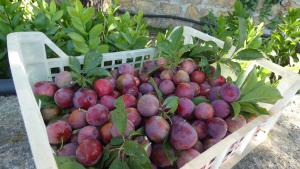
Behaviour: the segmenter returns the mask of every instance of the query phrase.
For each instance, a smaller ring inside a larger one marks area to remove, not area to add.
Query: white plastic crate
[[[68,64],[68,56],[42,33],[36,32],[20,32],[7,35],[7,42],[10,66],[23,118],[35,164],[38,169],[57,169],[52,150],[48,141],[46,130],[38,105],[35,100],[31,87],[35,82],[45,80],[51,80],[54,75],[53,70],[57,69],[62,72]],[[290,100],[300,88],[300,78],[298,74],[290,72],[287,70],[266,60],[256,60],[252,65],[259,65],[267,68],[283,77],[278,87],[283,96],[283,98],[270,108],[272,116],[261,116],[256,119],[234,133],[230,135],[182,167],[183,169],[216,168],[229,168],[238,162],[241,158],[262,141],[266,135],[279,118],[281,109],[287,105]],[[154,48],[143,49],[103,54],[103,58],[101,66],[108,69],[114,69],[121,63],[131,62],[137,66],[141,66],[144,61],[148,59],[153,59],[155,52]],[[224,42],[194,29],[189,27],[184,27],[185,43],[191,43],[191,37],[197,37],[204,40],[211,40],[216,42],[218,46],[223,47]],[[46,54],[45,46],[47,46],[55,52],[60,58],[47,59]],[[79,57],[82,64],[83,58],[84,57]]]

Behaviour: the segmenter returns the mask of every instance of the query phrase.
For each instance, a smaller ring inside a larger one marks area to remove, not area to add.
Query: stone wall
[[[136,12],[140,10],[144,11],[144,13],[149,14],[154,14],[169,15],[178,16],[186,18],[193,19],[198,21],[200,17],[207,15],[210,9],[216,15],[224,14],[231,10],[236,0],[119,0],[121,8],[127,10],[131,11]],[[156,27],[166,27],[172,25],[189,25],[190,23],[178,21],[178,20],[167,19],[147,18],[149,25]]]
[[[200,17],[207,15],[209,11],[212,11],[216,16],[226,14],[230,11],[232,11],[232,8],[236,0],[119,0],[120,5],[120,9],[128,11],[136,12],[140,10],[144,11],[145,14],[151,14],[170,15],[182,17],[191,19],[199,21]],[[170,26],[181,25],[193,26],[193,24],[189,22],[186,22],[173,19],[155,18],[151,18],[147,17],[146,20],[150,26],[157,27],[166,28]],[[300,0],[282,0],[282,4],[277,4],[272,7],[272,15],[280,15],[290,7],[300,7]],[[104,6],[109,4],[113,0],[97,0],[104,2]],[[258,17],[259,9],[259,5],[256,12],[253,15],[254,19]],[[262,6],[265,0],[259,0]]]

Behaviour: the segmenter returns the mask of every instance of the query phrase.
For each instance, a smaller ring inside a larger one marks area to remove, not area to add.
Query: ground
[[[300,139],[300,96],[298,99],[294,99],[290,106],[285,109],[279,121],[270,133],[270,137],[250,153],[233,168],[236,169],[300,169],[300,145],[299,147]],[[23,122],[20,114],[19,105],[16,96],[10,96],[6,97],[0,96],[0,138],[0,169],[35,169]]]

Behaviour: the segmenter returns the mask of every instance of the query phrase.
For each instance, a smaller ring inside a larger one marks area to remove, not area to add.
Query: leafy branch
[[[99,67],[98,66],[100,65],[102,58],[102,56],[95,52],[88,52],[84,58],[83,68],[81,70],[81,65],[77,58],[73,57],[70,57],[69,60],[69,66],[72,71],[72,77],[75,82],[80,86],[83,87],[87,87],[92,85],[94,80],[97,78],[111,76],[109,72],[109,71],[106,70]]]
[[[241,72],[238,77],[235,83],[240,89],[241,93],[240,95],[240,99],[238,101],[231,103],[232,106],[234,111],[234,115],[236,116],[241,113],[248,113],[256,115],[265,114],[269,114],[267,110],[259,105],[258,103],[264,103],[273,104],[278,100],[282,98],[282,97],[278,89],[273,86],[269,84],[267,84],[262,80],[258,80],[257,78],[257,74],[255,66],[248,74],[245,72]]]

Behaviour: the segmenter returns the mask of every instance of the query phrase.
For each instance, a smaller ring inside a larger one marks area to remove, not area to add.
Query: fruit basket
[[[7,39],[9,59],[16,90],[25,126],[36,167],[40,169],[48,169],[57,168],[52,149],[48,141],[48,137],[39,106],[36,102],[32,89],[33,84],[39,81],[52,80],[56,73],[65,70],[69,62],[69,57],[42,33],[36,32],[21,32],[9,34]],[[282,80],[278,86],[283,98],[273,105],[267,105],[272,114],[268,116],[260,116],[246,125],[222,140],[182,167],[183,169],[210,168],[230,168],[264,139],[269,131],[277,121],[280,115],[280,111],[288,104],[290,100],[300,88],[300,78],[298,74],[290,72],[287,70],[266,60],[256,60],[248,68],[249,72],[254,65],[258,65],[269,69],[273,72],[282,76]],[[135,65],[135,67],[142,67],[143,62],[153,58],[155,54],[155,48],[147,48],[138,50],[110,53],[103,54],[103,58],[100,66],[107,69],[113,70],[123,63],[130,63]],[[223,47],[224,42],[189,27],[184,27],[185,43],[192,43],[192,37],[197,37],[206,41],[210,40],[216,42],[218,46]],[[47,59],[46,54],[46,46],[60,57],[56,58]],[[83,63],[83,56],[78,57],[81,64]],[[230,58],[230,51],[228,56]]]

